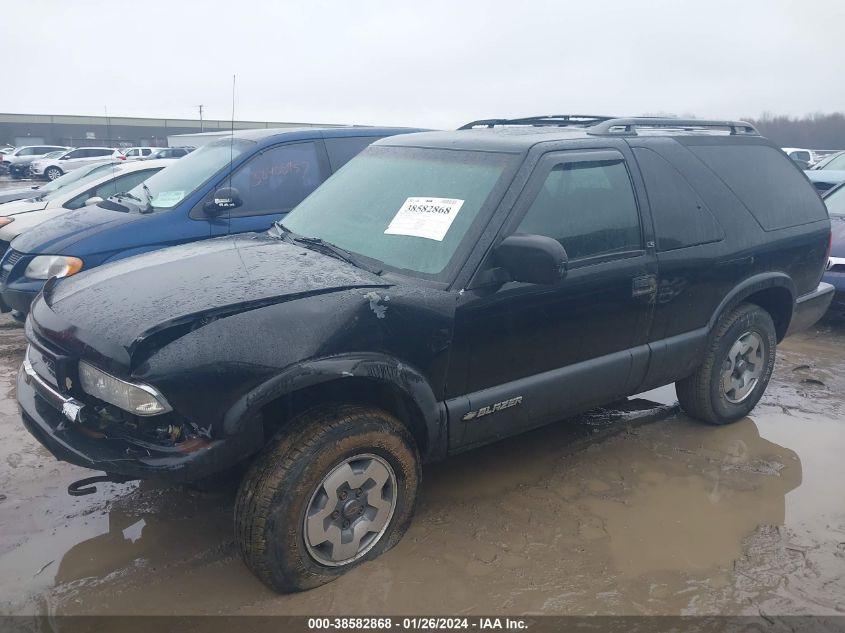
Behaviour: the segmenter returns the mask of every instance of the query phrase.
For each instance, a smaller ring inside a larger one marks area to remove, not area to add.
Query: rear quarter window
[[[708,145],[689,145],[689,150],[706,164],[738,197],[764,230],[768,231],[790,227],[825,219],[826,211],[814,189],[786,155],[773,147],[765,145],[712,144]]]
[[[645,183],[657,239],[657,247],[659,251],[667,251],[724,240],[724,231],[702,199],[680,172],[668,161],[650,149],[642,148],[633,149]]]

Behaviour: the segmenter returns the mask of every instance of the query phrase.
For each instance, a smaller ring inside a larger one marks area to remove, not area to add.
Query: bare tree
[[[820,113],[809,114],[803,117],[789,117],[765,112],[758,118],[745,118],[750,122],[765,136],[781,147],[796,147],[825,150],[845,149],[845,114],[837,112],[828,114]]]

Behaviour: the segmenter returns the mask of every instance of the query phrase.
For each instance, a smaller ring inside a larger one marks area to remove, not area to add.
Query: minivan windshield
[[[302,236],[318,238],[353,253],[362,255],[394,268],[438,279],[442,277],[481,211],[491,200],[507,169],[517,161],[517,156],[500,153],[380,146],[372,146],[352,160],[288,214],[281,224],[282,228]]]
[[[831,217],[845,218],[845,186],[840,186],[824,198],[825,205],[827,206],[828,212]]]
[[[205,145],[152,176],[129,192],[132,196],[149,204],[153,209],[171,209],[211,178],[232,160],[255,145],[254,140],[223,138]]]

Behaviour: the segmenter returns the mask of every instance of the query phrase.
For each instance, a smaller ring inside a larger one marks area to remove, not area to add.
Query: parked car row
[[[194,148],[171,148],[135,147],[123,150],[106,147],[92,147],[74,148],[46,145],[9,148],[0,155],[0,162],[11,177],[18,179],[26,177],[53,180],[83,165],[111,160],[134,160],[164,158],[179,158],[186,155]]]
[[[27,351],[15,389],[25,427],[59,459],[106,473],[99,482],[151,478],[194,482],[242,465],[246,469],[235,504],[235,538],[244,561],[256,576],[276,591],[299,591],[319,586],[396,545],[411,521],[423,464],[674,381],[681,406],[699,421],[720,425],[743,418],[757,405],[771,377],[778,342],[815,322],[830,306],[835,288],[821,280],[830,259],[831,223],[824,204],[798,167],[746,122],[571,116],[475,121],[454,132],[396,128],[343,128],[241,131],[203,146],[178,161],[111,164],[44,195],[46,207],[0,216],[0,238],[28,216],[47,218],[15,236],[0,262],[0,298],[26,320]],[[77,481],[73,494],[94,492]]]

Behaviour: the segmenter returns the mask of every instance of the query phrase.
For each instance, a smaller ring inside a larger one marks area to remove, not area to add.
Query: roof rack
[[[749,123],[741,121],[684,119],[656,117],[635,117],[631,118],[619,118],[605,119],[590,127],[587,134],[599,136],[614,136],[618,135],[631,136],[637,136],[637,128],[641,127],[670,129],[688,131],[710,128],[724,128],[730,130],[730,135],[760,135],[757,129]]]
[[[567,114],[563,115],[544,115],[511,119],[486,119],[469,122],[457,129],[464,130],[476,128],[492,128],[500,126],[555,126],[559,127],[574,126],[582,126],[587,127],[610,120],[617,120],[613,117],[597,115]]]

